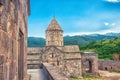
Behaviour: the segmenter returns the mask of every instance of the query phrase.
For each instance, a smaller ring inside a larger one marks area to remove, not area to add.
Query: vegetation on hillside
[[[120,37],[120,33],[110,33],[102,35],[98,34],[85,35],[71,36],[65,36],[64,39],[64,45],[82,45],[80,46],[85,45],[91,42],[101,40],[113,39],[114,38]],[[44,38],[32,37],[28,37],[28,47],[38,47],[45,46],[45,39]]]
[[[28,47],[40,47],[45,46],[45,39],[43,38],[32,37],[28,37]]]
[[[82,46],[80,46],[80,49],[83,51],[94,51],[98,53],[99,59],[105,59],[112,60],[114,55],[115,58],[115,55],[113,54],[120,54],[120,38],[113,38],[115,39],[106,40],[94,41],[86,45]]]

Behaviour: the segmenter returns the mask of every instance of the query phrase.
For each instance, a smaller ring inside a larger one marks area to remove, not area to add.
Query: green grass
[[[112,72],[116,73],[120,73],[120,71],[108,71],[112,73]]]
[[[101,79],[101,77],[92,75],[88,75],[86,74],[82,76],[84,78],[79,78],[75,76],[70,77],[73,79],[71,80],[77,80],[90,79]]]
[[[100,78],[98,76],[90,75],[85,74],[84,76],[83,74],[83,78]]]
[[[75,76],[71,76],[72,80],[79,80],[79,78]]]

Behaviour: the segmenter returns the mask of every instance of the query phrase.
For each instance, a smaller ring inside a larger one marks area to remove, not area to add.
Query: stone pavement
[[[55,80],[71,80],[69,79],[65,76],[62,74],[60,74],[57,68],[57,67],[51,65],[47,63],[43,63],[44,66],[50,74],[54,79]],[[46,75],[43,69],[28,69],[28,73],[30,76],[30,80],[48,80],[47,77],[47,73]]]
[[[30,76],[30,80],[47,80],[46,77],[46,75],[45,75],[43,70],[41,69],[28,69],[28,73]]]

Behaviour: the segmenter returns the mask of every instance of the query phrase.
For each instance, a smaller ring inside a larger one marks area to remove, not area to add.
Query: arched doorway
[[[92,73],[92,61],[88,60],[86,60],[86,65],[85,63],[86,68],[85,69],[86,73]]]

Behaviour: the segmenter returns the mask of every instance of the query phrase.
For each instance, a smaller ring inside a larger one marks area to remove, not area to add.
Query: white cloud
[[[92,32],[77,32],[65,33],[64,36],[69,35],[70,36],[79,35],[83,35],[96,34],[101,34],[112,33],[110,32],[115,33],[120,33],[120,24],[117,25],[117,27],[115,23],[110,24],[115,26],[110,29],[98,31]]]
[[[106,0],[104,1],[116,3],[120,2],[120,0]]]
[[[113,26],[114,26],[117,24],[115,23],[110,24]]]
[[[104,22],[105,27],[106,26],[109,26],[109,23],[108,22]]]
[[[116,26],[116,23],[114,23],[104,22],[104,24],[105,26],[114,27]]]

